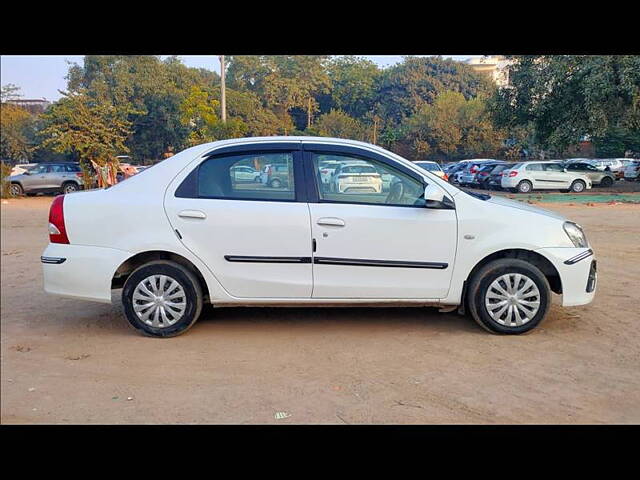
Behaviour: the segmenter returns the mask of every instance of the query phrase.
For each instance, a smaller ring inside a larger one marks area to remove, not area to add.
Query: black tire
[[[270,187],[275,188],[280,188],[282,183],[281,182],[281,181],[277,179],[272,179],[270,183]]]
[[[62,194],[64,194],[73,193],[79,190],[79,185],[75,182],[65,182],[62,186]]]
[[[551,303],[549,283],[541,271],[535,266],[523,260],[510,258],[494,260],[482,267],[473,277],[470,281],[466,299],[467,308],[474,320],[487,331],[496,334],[521,334],[532,330],[543,320],[547,313]],[[532,319],[520,326],[508,326],[500,324],[490,316],[485,303],[485,296],[491,284],[499,277],[509,273],[519,273],[525,275],[534,282],[540,293],[539,300],[540,304],[538,311]]]
[[[16,197],[16,196],[20,196],[24,194],[24,191],[20,184],[15,183],[11,183],[9,189],[10,195]]]
[[[177,336],[187,331],[197,320],[202,310],[203,304],[203,298],[202,289],[198,280],[194,274],[182,265],[171,261],[157,260],[148,263],[138,268],[127,278],[122,293],[122,301],[125,315],[131,326],[145,335],[164,338]],[[175,324],[165,327],[154,327],[142,321],[135,312],[133,306],[133,294],[138,284],[151,275],[166,275],[180,284],[185,293],[185,299],[186,307],[183,315]]]
[[[525,194],[532,193],[530,192],[534,189],[531,182],[527,180],[522,180],[517,186],[517,192]]]
[[[581,193],[586,189],[586,185],[584,181],[580,180],[576,180],[571,184],[570,191],[576,193]]]
[[[610,187],[612,186],[614,182],[612,178],[607,176],[608,177],[603,177],[600,184],[603,187]]]

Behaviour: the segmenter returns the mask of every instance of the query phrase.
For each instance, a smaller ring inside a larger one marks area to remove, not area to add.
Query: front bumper
[[[544,248],[535,251],[551,261],[559,273],[562,286],[562,306],[575,306],[590,304],[595,296],[597,285],[597,263],[594,252],[589,248]]]
[[[110,248],[50,243],[43,253],[41,259],[43,271],[45,292],[62,296],[106,303],[111,303],[111,283],[114,273],[122,263],[133,254],[129,252]]]

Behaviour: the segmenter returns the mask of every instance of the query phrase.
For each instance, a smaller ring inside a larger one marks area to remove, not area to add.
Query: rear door
[[[182,243],[205,263],[227,291],[233,296],[243,298],[310,298],[312,289],[311,232],[308,206],[301,197],[303,184],[300,143],[275,143],[250,147],[234,146],[205,159],[184,179],[173,195],[169,192],[165,198],[165,208],[173,228],[179,232]],[[282,181],[278,188],[259,182],[236,181],[233,172],[235,167],[247,166],[262,171],[267,164],[278,168]]]
[[[357,147],[304,144],[306,182],[309,193],[312,235],[315,247],[313,254],[313,298],[434,299],[445,297],[449,289],[457,239],[457,222],[455,209],[431,209],[424,206],[424,178],[411,170],[398,165],[381,155]],[[372,166],[383,176],[388,175],[390,179],[389,191],[337,191],[329,188],[322,182],[320,167],[326,156],[339,157],[345,165],[358,161]]]

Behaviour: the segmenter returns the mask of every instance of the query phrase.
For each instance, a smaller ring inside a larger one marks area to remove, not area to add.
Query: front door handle
[[[341,227],[345,226],[345,221],[339,218],[331,217],[318,218],[317,223],[319,225],[337,226]]]
[[[178,216],[184,218],[206,219],[206,215],[204,212],[197,210],[183,210],[178,213]]]

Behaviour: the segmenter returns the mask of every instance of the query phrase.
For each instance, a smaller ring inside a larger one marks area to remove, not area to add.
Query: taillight
[[[448,181],[448,177],[449,178],[447,174],[445,173],[443,177],[444,180],[447,181]]]
[[[474,167],[471,167],[470,172],[470,173],[474,174],[472,173],[476,173],[478,168],[476,166],[472,166]]]
[[[482,176],[486,176],[490,174],[487,172],[479,172],[478,176],[479,175]]]
[[[517,176],[518,172],[516,171],[510,171],[509,173],[509,177],[513,177]]]
[[[83,173],[81,172],[76,172],[76,176],[79,178],[82,178],[83,177]]]
[[[49,226],[48,226],[50,241],[51,243],[70,244],[66,231],[64,219],[64,208],[63,210],[64,195],[57,195],[54,199],[51,205],[49,215]]]

